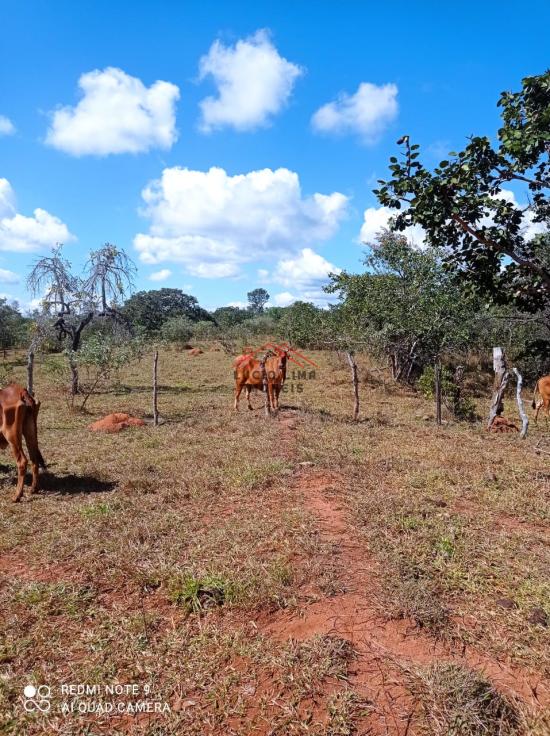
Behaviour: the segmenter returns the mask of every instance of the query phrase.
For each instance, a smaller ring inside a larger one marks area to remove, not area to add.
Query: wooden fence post
[[[442,388],[441,384],[442,374],[442,369],[440,360],[438,359],[435,364],[434,369],[434,387],[436,406],[436,424],[441,427],[442,421]]]
[[[153,422],[154,426],[158,426],[159,421],[158,406],[158,360],[159,354],[157,349],[154,354],[153,367]]]
[[[27,389],[28,393],[32,396],[34,395],[34,361],[35,355],[32,349],[28,351],[27,360]]]
[[[502,398],[507,385],[510,373],[507,368],[505,352],[501,347],[493,347],[493,367],[495,375],[494,381],[492,401],[488,421],[487,428],[490,428],[496,416],[500,415],[503,410]]]
[[[353,352],[350,351],[346,353],[347,359],[351,369],[352,380],[354,395],[354,408],[353,417],[354,421],[357,421],[359,414],[359,405],[358,372],[357,365],[355,361]]]
[[[527,414],[525,411],[522,398],[521,393],[523,382],[523,378],[518,369],[514,367],[513,371],[517,378],[516,397],[519,412],[522,422],[522,429],[520,434],[520,438],[523,439],[526,437],[528,429],[529,423],[529,419]]]

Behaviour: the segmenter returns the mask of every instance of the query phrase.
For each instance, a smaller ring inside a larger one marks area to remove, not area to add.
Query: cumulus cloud
[[[281,292],[274,295],[270,301],[273,301],[274,305],[281,307],[286,307],[299,300],[298,297],[289,292]]]
[[[375,142],[386,127],[397,117],[398,111],[397,95],[399,90],[395,84],[385,84],[380,86],[367,82],[362,82],[355,94],[350,95],[344,92],[339,95],[335,101],[325,104],[314,113],[311,121],[313,129],[318,133],[341,134],[357,134],[365,144],[371,144]]]
[[[323,290],[323,286],[328,284],[328,273],[340,273],[341,269],[330,262],[310,248],[303,248],[298,255],[280,259],[277,264],[271,277],[271,281],[293,290],[285,291],[274,295],[272,301],[278,306],[286,306],[294,301],[301,300],[323,305],[331,298]]]
[[[226,125],[241,131],[250,130],[267,124],[287,103],[297,78],[304,74],[301,67],[288,61],[280,55],[271,41],[267,31],[261,30],[246,39],[240,40],[233,46],[225,46],[219,41],[215,41],[206,55],[201,58],[199,66],[199,78],[202,80],[211,75],[217,88],[217,96],[208,96],[200,102],[201,114],[200,129],[206,133]]]
[[[15,196],[12,188],[7,179],[0,179],[0,251],[25,252],[37,252],[53,246],[57,243],[66,243],[75,239],[63,222],[57,217],[40,208],[35,209],[32,217],[25,216],[17,212]]]
[[[359,234],[359,240],[363,243],[370,245],[374,242],[376,236],[382,229],[389,229],[390,223],[390,219],[396,215],[397,211],[384,206],[367,208],[364,212],[364,221]],[[403,234],[415,245],[419,247],[423,245],[425,240],[425,232],[420,226],[415,225],[406,229]]]
[[[150,274],[149,279],[152,281],[158,282],[163,281],[169,278],[172,273],[170,269],[161,269],[161,270],[154,272]]]
[[[19,283],[20,279],[19,275],[12,271],[0,268],[0,283],[11,284]]]
[[[298,174],[285,168],[259,170],[233,176],[228,175],[224,169],[215,167],[205,172],[176,167],[164,169],[160,179],[150,183],[141,193],[145,204],[141,213],[150,219],[149,232],[137,234],[133,242],[143,263],[156,264],[168,261],[182,263],[191,275],[214,278],[238,276],[243,263],[281,258],[296,253],[299,248],[330,238],[336,231],[347,210],[348,197],[338,192],[326,195],[318,193],[306,197],[302,195]]]
[[[6,135],[11,135],[15,133],[16,129],[14,125],[10,119],[3,115],[0,115],[0,136]]]
[[[46,137],[46,143],[73,156],[92,155],[105,155],[119,153],[139,153],[156,147],[165,149],[170,148],[177,138],[175,123],[175,107],[180,93],[176,85],[163,81],[157,81],[147,88],[140,79],[130,76],[120,69],[110,67],[103,70],[95,70],[81,75],[78,84],[83,96],[76,106],[61,107],[52,113],[52,121]]]

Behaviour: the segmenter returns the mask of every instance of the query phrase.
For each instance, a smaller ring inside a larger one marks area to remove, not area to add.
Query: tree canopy
[[[395,218],[393,228],[400,232],[415,224],[423,226],[428,244],[441,248],[446,262],[458,271],[476,288],[502,303],[514,301],[519,308],[535,311],[550,303],[550,262],[548,237],[533,238],[533,229],[543,233],[548,230],[550,218],[550,71],[524,79],[519,92],[503,92],[498,102],[501,109],[502,125],[498,132],[498,144],[493,144],[488,136],[472,136],[463,151],[449,154],[432,172],[419,161],[419,145],[411,143],[407,134],[397,142],[405,147],[401,160],[394,156],[390,160],[391,180],[379,180],[381,187],[374,192],[382,204],[400,211]],[[514,197],[503,191],[510,182],[517,182],[528,189],[529,205],[518,205]]]
[[[247,293],[247,297],[249,304],[249,310],[255,314],[263,314],[265,305],[269,300],[270,296],[266,289],[261,288],[257,288]]]
[[[475,320],[480,309],[479,300],[464,293],[456,276],[445,269],[436,249],[414,250],[403,235],[383,231],[365,257],[366,273],[356,275],[343,272],[333,276],[327,291],[338,293],[343,301],[332,313],[333,329],[343,346],[363,348],[388,357],[395,379],[411,380],[446,349],[455,349],[474,341]]]
[[[211,315],[204,309],[199,306],[196,297],[186,294],[179,289],[171,288],[162,288],[158,290],[140,291],[135,293],[125,302],[123,311],[132,324],[139,326],[150,332],[160,331],[165,322],[173,318],[184,317],[194,322],[212,319]]]

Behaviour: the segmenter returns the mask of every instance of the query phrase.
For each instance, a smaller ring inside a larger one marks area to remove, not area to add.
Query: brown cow
[[[32,482],[30,492],[34,493],[38,487],[38,480],[39,466],[46,467],[38,446],[37,433],[37,418],[40,405],[26,389],[13,383],[0,391],[0,449],[10,446],[16,461],[18,470],[18,481],[13,501],[18,502],[23,494],[27,460],[23,450],[22,440],[24,436],[30,458],[32,469]]]
[[[286,369],[288,357],[288,350],[269,350],[261,360],[256,359],[253,354],[245,354],[238,357],[234,362],[235,386],[235,397],[234,408],[238,411],[239,398],[243,388],[245,388],[249,410],[253,409],[250,399],[252,388],[263,391],[264,387],[264,379],[267,385],[268,405],[270,410],[277,410],[279,406],[279,395],[286,379]]]
[[[550,408],[550,375],[540,378],[536,384],[533,396],[532,407],[535,411],[534,421],[537,423],[538,416],[541,406],[546,416],[546,424],[548,420]],[[540,398],[538,402],[536,400],[537,393],[540,394]]]

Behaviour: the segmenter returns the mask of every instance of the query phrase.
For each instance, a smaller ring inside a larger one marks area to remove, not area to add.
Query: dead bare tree
[[[78,363],[76,357],[85,328],[95,319],[102,318],[127,326],[127,321],[117,306],[132,286],[136,268],[126,254],[114,245],[107,243],[99,249],[91,252],[82,277],[73,274],[70,263],[63,256],[61,243],[52,249],[52,254],[36,261],[28,278],[29,289],[36,296],[41,296],[44,314],[54,321],[52,326],[59,340],[68,343],[68,356],[71,373],[71,396],[77,395],[79,388]]]

